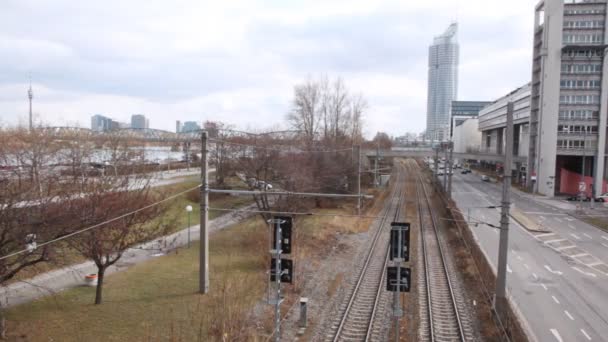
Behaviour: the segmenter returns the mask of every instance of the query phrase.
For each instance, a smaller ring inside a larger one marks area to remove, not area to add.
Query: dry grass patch
[[[263,254],[260,250],[265,250],[267,227],[258,219],[251,219],[237,227],[214,234],[211,240],[211,293],[207,295],[198,295],[198,243],[189,248],[135,266],[128,271],[114,274],[108,277],[105,287],[106,301],[101,305],[95,306],[91,304],[94,296],[94,288],[82,287],[69,290],[60,294],[8,310],[10,340],[45,341],[166,341],[215,341],[225,336],[230,340],[247,340],[255,335],[248,323],[250,308],[261,298],[265,285]]]

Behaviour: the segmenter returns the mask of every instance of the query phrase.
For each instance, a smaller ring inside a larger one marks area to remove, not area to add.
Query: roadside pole
[[[439,152],[439,147],[436,147],[435,150],[434,168],[435,173],[434,175],[434,179],[435,179],[437,183],[439,183],[438,168],[439,156],[438,158]]]
[[[447,178],[448,168],[446,164],[449,162],[448,157],[447,143],[442,143],[442,147],[444,152],[444,159],[445,159],[444,163],[443,182],[443,188],[444,192],[447,192]]]
[[[357,209],[357,215],[360,215],[361,211],[361,146],[357,144],[356,148],[357,158],[357,192],[358,196]]]
[[[209,292],[209,250],[208,214],[209,208],[208,202],[209,198],[208,167],[208,136],[206,131],[202,131],[201,138],[202,147],[201,150],[202,157],[201,166],[201,173],[202,185],[200,189],[201,198],[200,205],[200,243],[199,266],[199,291],[201,294],[205,294]]]
[[[503,174],[502,204],[500,226],[500,234],[498,258],[497,278],[494,301],[494,309],[499,316],[505,312],[504,309],[506,306],[506,280],[508,249],[509,217],[510,197],[511,175],[511,171],[513,147],[513,102],[508,102],[507,107],[506,140]]]
[[[451,140],[449,143],[449,169],[447,189],[448,198],[451,199],[452,197],[451,193],[452,187],[452,183],[453,163],[453,143]]]
[[[378,168],[379,150],[379,142],[377,145],[376,152],[376,156],[374,166],[374,187],[377,187],[378,185]]]

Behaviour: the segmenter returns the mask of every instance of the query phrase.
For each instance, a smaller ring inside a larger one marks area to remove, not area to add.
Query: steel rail
[[[384,229],[383,228],[387,221],[390,215],[393,200],[396,198],[398,193],[401,197],[401,192],[394,188],[390,201],[388,201],[385,211],[377,230],[376,231],[373,238],[372,244],[367,255],[363,266],[361,270],[356,283],[343,314],[338,327],[332,341],[337,342],[340,338],[342,334],[350,312],[356,299],[362,284],[379,239]],[[366,336],[366,341],[368,340],[373,322],[373,316],[374,312],[372,312],[365,334]],[[374,302],[374,308],[372,311],[376,310],[378,301],[380,296],[376,295]],[[400,172],[399,176],[399,180],[396,184],[397,188],[400,183],[403,175]],[[381,276],[381,280],[382,281],[385,272],[382,269]],[[382,287],[381,281],[377,286],[380,288]],[[388,258],[388,248],[386,256]],[[383,265],[384,269],[386,264]]]
[[[416,188],[419,196],[421,186],[424,197],[424,201],[428,209],[429,215],[431,219],[432,226],[443,268],[446,279],[456,321],[458,326],[458,330],[460,341],[465,341],[465,335],[454,293],[452,281],[445,261],[446,259],[444,251],[440,240],[435,217],[429,197],[423,182],[422,177],[418,174],[418,182],[420,186]],[[431,334],[431,341],[436,341],[436,338],[434,330],[434,322],[432,310],[432,289],[428,272],[429,268],[428,261],[428,251],[426,247],[426,241],[424,235],[421,230],[422,247],[424,258],[427,294],[428,300],[427,299],[429,314],[429,326]],[[420,227],[423,228],[422,210],[419,202],[419,211]]]

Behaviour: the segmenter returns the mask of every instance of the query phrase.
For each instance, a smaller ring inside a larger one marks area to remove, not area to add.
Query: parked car
[[[574,196],[567,197],[566,200],[571,201],[580,201],[580,196],[578,195],[572,195]],[[583,195],[583,201],[588,202],[586,201],[590,201],[591,198],[589,196],[585,195]]]
[[[600,202],[604,202],[608,201],[608,193],[605,193],[601,195],[597,197],[596,197],[595,201]]]
[[[486,175],[482,175],[481,178],[482,181],[489,182],[490,180],[490,178]]]

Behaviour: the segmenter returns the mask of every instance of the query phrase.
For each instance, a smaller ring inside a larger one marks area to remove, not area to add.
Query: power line
[[[209,139],[209,141],[217,143],[223,143],[237,146],[248,147],[259,149],[279,151],[288,151],[304,153],[332,153],[339,152],[352,151],[353,149],[352,147],[348,148],[331,150],[304,150],[297,147],[287,146],[283,148],[275,147],[268,147],[248,144],[233,142],[224,140],[216,139]]]
[[[347,217],[354,218],[352,217],[361,218],[382,218],[381,216],[365,215],[348,214],[330,213],[324,213],[302,212],[283,211],[261,210],[241,209],[221,208],[209,207],[209,210],[231,212],[235,212],[258,213],[263,213],[281,215],[307,216],[318,216],[341,217]]]
[[[36,248],[37,248],[57,242],[99,227],[136,213],[150,208],[172,199],[176,198],[186,193],[198,188],[202,185],[199,185],[168,197],[156,202],[133,211],[105,221],[76,231],[60,237],[38,244]],[[2,260],[21,254],[31,251],[26,248],[22,250],[0,257],[0,260]]]

